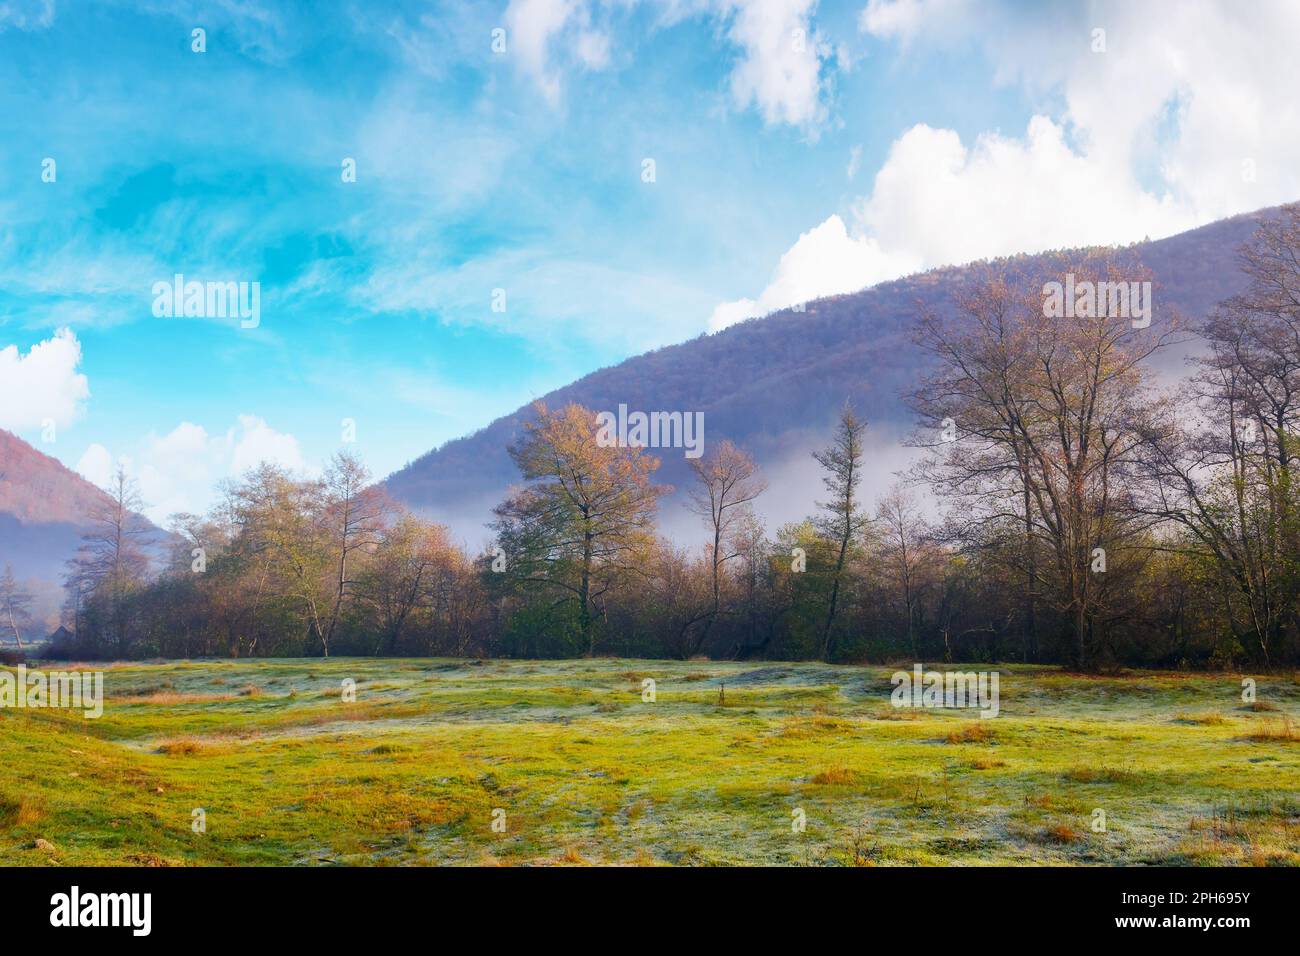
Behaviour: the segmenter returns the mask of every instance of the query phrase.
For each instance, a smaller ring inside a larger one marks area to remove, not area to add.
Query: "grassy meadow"
[[[1256,704],[1241,703],[1241,675],[1157,673],[1088,677],[1040,667],[1001,665],[1001,716],[981,722],[973,711],[897,710],[890,706],[890,668],[808,664],[618,660],[498,661],[337,659],[185,662],[105,665],[105,708],[97,721],[73,711],[0,709],[0,861],[21,865],[429,865],[433,864],[842,865],[1294,865],[1300,862],[1300,683],[1293,674],[1259,678]],[[656,701],[642,702],[642,681],[656,680]],[[195,809],[205,812],[207,832],[192,831]],[[343,680],[356,681],[356,702],[344,701]],[[494,810],[504,811],[505,833],[493,831]],[[792,832],[797,809],[806,814],[805,832]],[[1105,832],[1095,832],[1096,809],[1105,813]]]

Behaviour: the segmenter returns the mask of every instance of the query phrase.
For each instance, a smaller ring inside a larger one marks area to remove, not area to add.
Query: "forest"
[[[550,409],[540,403],[510,452],[520,479],[494,512],[492,548],[466,554],[446,528],[398,505],[352,451],[338,451],[319,478],[303,478],[268,462],[221,487],[211,513],[174,515],[163,568],[151,556],[139,493],[123,470],[108,490],[111,502],[85,516],[87,531],[66,575],[65,638],[47,650],[52,657],[86,659],[337,656],[567,657],[596,656],[880,662],[902,660],[1060,663],[1076,669],[1281,667],[1300,660],[1300,254],[1300,204],[1267,221],[1239,252],[1247,288],[1200,317],[1159,310],[1145,326],[1098,304],[1057,314],[1043,305],[1048,285],[1150,281],[1130,261],[1099,249],[977,267],[950,309],[917,309],[912,336],[926,363],[907,395],[918,462],[879,500],[863,500],[865,422],[846,402],[831,440],[815,456],[823,480],[817,510],[801,522],[766,529],[758,518],[767,484],[749,452],[712,433],[685,489],[708,543],[685,549],[659,534],[655,513],[668,488],[655,480],[660,461],[646,449],[597,442],[597,412],[576,404]],[[25,609],[23,590],[7,575],[0,579],[0,626],[11,626]],[[1174,382],[1154,371],[1161,352],[1191,345],[1188,374]]]

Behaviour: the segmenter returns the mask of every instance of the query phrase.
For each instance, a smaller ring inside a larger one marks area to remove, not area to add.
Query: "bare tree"
[[[1029,593],[1048,592],[1067,629],[1076,665],[1088,666],[1097,623],[1117,611],[1109,604],[1124,597],[1113,570],[1132,571],[1152,522],[1135,505],[1137,462],[1146,424],[1156,403],[1149,389],[1147,359],[1180,335],[1175,316],[1166,309],[1149,329],[1138,329],[1124,310],[1092,307],[1067,316],[1049,315],[1044,303],[1045,277],[1082,289],[1148,281],[1146,270],[1103,253],[1072,261],[1060,260],[1042,276],[986,275],[958,299],[956,317],[925,314],[917,338],[936,366],[910,398],[927,434],[943,437],[917,439],[932,452],[919,471],[960,519],[959,531],[966,540],[1003,540],[1012,527],[1022,528],[1025,541],[1020,560]],[[1014,560],[1016,548],[1000,551]]]
[[[1148,431],[1143,462],[1148,478],[1146,504],[1150,512],[1182,529],[1186,549],[1206,554],[1239,600],[1222,599],[1230,624],[1266,665],[1286,634],[1300,635],[1300,364],[1300,204],[1292,204],[1264,222],[1239,254],[1248,289],[1222,304],[1199,329],[1209,352],[1196,360],[1196,374]]]
[[[815,522],[818,532],[833,543],[836,557],[831,577],[831,587],[821,638],[821,653],[824,660],[831,660],[834,647],[834,624],[846,566],[852,548],[869,523],[862,511],[857,491],[861,480],[863,449],[862,437],[867,423],[858,419],[847,403],[841,413],[832,445],[813,455],[826,471],[822,481],[831,495],[830,501],[818,504],[826,513]]]
[[[149,562],[143,546],[151,530],[140,514],[143,504],[134,481],[120,463],[107,490],[107,496],[96,503],[87,516],[89,527],[82,535],[82,543],[76,556],[70,561],[66,587],[76,591],[79,606],[86,596],[103,608],[108,635],[117,656],[126,658],[130,636],[127,601],[146,581]]]
[[[335,454],[326,469],[323,483],[324,503],[322,517],[327,526],[325,534],[332,550],[335,572],[332,582],[332,598],[321,636],[326,655],[337,626],[341,610],[352,586],[348,564],[357,551],[375,548],[391,507],[381,488],[371,485],[369,471],[356,455],[345,451]]]
[[[926,577],[927,565],[933,565],[932,554],[928,547],[929,529],[914,498],[897,484],[878,504],[876,516],[881,562],[886,584],[901,603],[904,619],[907,644],[914,658],[920,659],[918,633],[922,594],[927,583]]]
[[[31,620],[30,609],[32,602],[32,595],[18,584],[10,566],[6,565],[3,575],[0,575],[0,611],[5,615],[20,652],[24,649],[20,625],[29,624]]]
[[[709,553],[711,584],[711,604],[692,653],[697,652],[707,641],[709,634],[721,611],[721,580],[726,563],[742,555],[743,541],[736,538],[735,533],[753,502],[766,488],[751,457],[727,439],[715,445],[710,455],[690,461],[697,483],[690,494],[688,507],[707,521],[712,537]]]

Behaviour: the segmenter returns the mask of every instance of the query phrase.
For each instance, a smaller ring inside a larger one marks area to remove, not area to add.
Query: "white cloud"
[[[918,33],[928,20],[931,24],[951,22],[952,15],[968,5],[966,0],[870,0],[860,13],[859,24],[861,30],[882,38],[896,38],[906,43]]]
[[[1262,0],[1249,4],[1156,0],[1026,8],[1021,5],[973,4],[966,0],[870,0],[859,22],[870,33],[943,49],[978,43],[1001,83],[1020,83],[1031,95],[1058,94],[1065,104],[1055,122],[1067,131],[1079,158],[1106,175],[1120,173],[1125,198],[1167,201],[1198,224],[1300,197],[1300,105],[1294,95],[1295,36],[1300,35],[1300,5],[1284,0]],[[1092,30],[1105,30],[1106,52],[1093,52]],[[1243,162],[1255,160],[1256,179],[1243,176]]]
[[[559,99],[560,85],[558,76],[549,63],[548,50],[552,36],[559,32],[574,11],[573,0],[511,0],[505,15],[508,49],[517,57],[521,67],[535,79],[544,96],[553,103]]]
[[[751,316],[766,314],[799,303],[826,296],[853,291],[917,269],[919,263],[913,258],[896,256],[884,253],[875,239],[852,237],[840,215],[833,215],[816,227],[802,234],[794,246],[781,257],[772,279],[756,301],[747,298],[718,305],[709,319],[708,329],[712,333]]]
[[[258,416],[239,415],[236,423],[223,434],[210,435],[203,426],[184,421],[165,435],[147,434],[133,456],[123,456],[119,459],[138,484],[147,517],[162,526],[172,514],[183,512],[202,513],[210,506],[217,483],[224,478],[235,478],[264,461],[273,462],[301,475],[313,473],[304,460],[296,437],[274,429]],[[113,456],[106,447],[98,443],[90,445],[75,467],[82,476],[103,488],[117,466]]]
[[[831,63],[843,71],[852,67],[847,46],[834,49],[814,28],[811,21],[817,0],[682,0],[645,4],[632,0],[604,6],[602,25],[596,26],[593,11],[602,8],[589,0],[511,0],[504,15],[508,53],[552,105],[560,103],[564,68],[572,66],[592,71],[608,70],[612,63],[609,23],[610,10],[649,7],[658,18],[647,28],[652,31],[669,27],[686,17],[704,16],[724,23],[726,39],[741,51],[728,79],[730,96],[737,110],[755,106],[768,125],[787,124],[815,132],[826,117],[824,65]]]
[[[58,428],[69,425],[80,416],[90,393],[86,376],[77,371],[82,356],[80,344],[72,330],[63,327],[49,339],[36,343],[24,356],[14,344],[0,350],[0,426],[13,431],[42,427],[45,420],[52,420]]]
[[[53,22],[55,14],[54,0],[6,0],[0,3],[0,33],[9,27],[25,31],[33,31],[48,28]]]
[[[578,61],[588,69],[596,71],[606,69],[610,63],[610,43],[608,34],[590,30],[581,31],[576,40],[575,51]]]
[[[480,323],[543,345],[572,334],[630,351],[644,351],[696,333],[699,315],[713,304],[706,292],[684,284],[672,273],[641,271],[639,262],[625,266],[508,249],[476,257],[453,269],[435,269],[419,259],[397,259],[374,272],[354,293],[357,306],[376,311],[428,310],[446,321]],[[491,295],[496,287],[506,291],[505,311],[493,312]],[[623,321],[609,321],[612,315],[622,316]],[[583,290],[583,295],[575,298],[574,289]]]
[[[1045,116],[1033,117],[1022,140],[985,133],[968,150],[955,132],[916,125],[896,141],[875,179],[873,192],[858,203],[855,212],[864,229],[900,259],[928,267],[1014,253],[1083,245],[1121,243],[1170,234],[1196,225],[1190,211],[1168,199],[1143,192],[1127,169],[1093,161],[1068,147],[1063,129]]]
[[[849,161],[846,168],[846,178],[851,181],[855,178],[860,168],[861,163],[862,149],[860,145],[851,146]]]
[[[115,464],[109,450],[99,443],[92,443],[83,454],[75,466],[75,471],[93,484],[103,488],[108,486],[115,468]]]
[[[861,28],[878,37],[951,50],[964,44],[981,44],[991,64],[995,83],[1021,83],[1038,98],[1063,97],[1059,116],[1033,115],[1022,138],[987,131],[965,144],[956,131],[917,124],[896,138],[868,193],[852,204],[851,236],[828,235],[821,240],[839,255],[799,255],[800,248],[836,217],[803,236],[782,259],[773,282],[753,304],[759,313],[788,305],[808,290],[860,288],[919,269],[1020,252],[1161,238],[1217,219],[1300,198],[1300,108],[1293,94],[1294,37],[1300,34],[1300,4],[1280,2],[1240,6],[1207,3],[1101,3],[1088,7],[1013,8],[954,0],[871,0],[860,15]],[[709,329],[730,324],[751,302],[746,299],[717,306]],[[1106,29],[1106,53],[1092,52],[1092,30]]]
[[[508,53],[516,58],[523,71],[532,77],[545,98],[554,106],[559,101],[562,87],[560,75],[563,57],[553,57],[554,47],[562,37],[575,63],[588,70],[604,70],[610,63],[609,34],[591,26],[591,7],[585,0],[510,0],[504,17]]]
[[[744,51],[733,71],[730,82],[733,100],[741,110],[754,103],[768,125],[783,123],[811,128],[825,119],[825,107],[823,102],[822,61],[831,55],[831,49],[812,28],[810,20],[816,0],[734,0],[723,6],[735,9],[727,36]]]
[[[260,418],[250,415],[239,415],[237,426],[230,429],[226,434],[225,441],[230,454],[229,473],[237,475],[266,461],[273,462],[291,470],[300,472],[306,470],[297,439],[291,434],[276,431]]]

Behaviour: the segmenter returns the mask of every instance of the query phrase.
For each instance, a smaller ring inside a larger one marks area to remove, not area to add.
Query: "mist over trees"
[[[878,501],[862,500],[865,422],[847,404],[826,447],[816,453],[825,491],[814,516],[771,530],[760,521],[766,482],[746,449],[717,438],[690,468],[689,504],[707,538],[699,549],[680,548],[656,531],[659,459],[641,447],[609,447],[597,440],[596,414],[583,406],[540,407],[511,452],[520,480],[495,510],[494,545],[482,554],[466,554],[443,528],[393,502],[350,452],[337,453],[319,479],[305,479],[266,463],[224,486],[210,514],[173,517],[173,552],[161,574],[150,570],[133,517],[140,505],[131,480],[120,471],[68,572],[66,620],[76,639],[54,653],[79,657],[360,655],[717,657],[778,659],[1056,662],[1087,670],[1123,665],[1175,667],[1295,664],[1300,647],[1300,206],[1264,223],[1241,254],[1249,287],[1195,323],[1162,309],[1147,326],[1109,308],[1047,314],[1044,283],[1142,283],[1150,278],[1105,251],[1037,258],[1032,270],[1007,263],[977,271],[949,310],[916,314],[915,340],[930,362],[907,394],[923,459]],[[1201,341],[1190,377],[1172,388],[1157,381],[1152,359],[1191,336]]]

